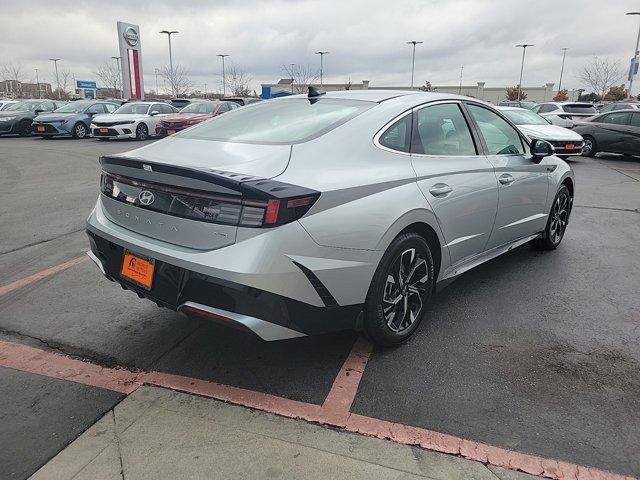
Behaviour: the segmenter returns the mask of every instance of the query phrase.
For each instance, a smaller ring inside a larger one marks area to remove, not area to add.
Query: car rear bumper
[[[357,329],[366,293],[377,262],[378,252],[344,250],[318,246],[297,222],[264,232],[222,248],[210,251],[196,250],[166,243],[123,228],[105,217],[100,199],[86,224],[91,246],[91,257],[107,278],[162,306],[252,331],[265,340],[274,340],[347,329]],[[151,289],[146,289],[122,277],[120,273],[126,251],[156,260]]]

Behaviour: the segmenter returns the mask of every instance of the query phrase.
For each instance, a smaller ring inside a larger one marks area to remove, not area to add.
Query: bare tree
[[[591,62],[585,66],[578,72],[577,77],[593,90],[600,98],[604,97],[608,90],[623,78],[625,72],[620,65],[620,62],[607,59],[601,59],[595,56]]]
[[[69,86],[73,77],[72,72],[68,69],[61,69],[59,73],[60,79],[60,86],[63,93],[68,93]],[[75,86],[71,85],[73,86],[71,87],[75,89]]]
[[[12,84],[13,94],[18,97],[22,94],[22,82],[24,78],[24,75],[22,67],[20,64],[12,63],[8,63],[1,66],[0,69],[0,75],[3,80],[11,80]]]
[[[293,93],[306,93],[309,85],[315,81],[319,76],[319,72],[307,65],[297,65],[293,64],[288,66],[283,64],[282,68],[288,77],[293,80],[293,86],[292,84]]]
[[[252,78],[245,70],[240,67],[233,65],[227,67],[225,72],[226,86],[231,93],[235,96],[247,97],[251,95],[251,90],[249,87],[249,83],[251,82]]]
[[[190,91],[193,86],[193,82],[190,80],[188,72],[185,68],[179,65],[175,66],[172,72],[170,67],[165,65],[160,71],[160,76],[166,81],[170,88],[172,94],[177,97],[185,95]]]
[[[113,90],[113,96],[119,96],[121,87],[121,77],[118,65],[114,62],[105,61],[104,63],[100,65],[94,73],[101,83],[108,88]]]

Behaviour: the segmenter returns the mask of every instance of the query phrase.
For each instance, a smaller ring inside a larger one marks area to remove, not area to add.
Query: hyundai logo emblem
[[[155,196],[152,192],[147,190],[144,190],[139,193],[138,197],[141,204],[146,206],[150,205],[154,202],[155,198]]]

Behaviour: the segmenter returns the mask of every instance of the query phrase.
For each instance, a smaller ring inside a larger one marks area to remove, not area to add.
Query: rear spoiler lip
[[[110,173],[158,183],[165,183],[171,185],[221,194],[250,197],[254,199],[289,198],[320,193],[315,190],[270,179],[214,169],[176,166],[170,164],[148,161],[143,159],[123,156],[102,156],[99,160],[103,170]]]

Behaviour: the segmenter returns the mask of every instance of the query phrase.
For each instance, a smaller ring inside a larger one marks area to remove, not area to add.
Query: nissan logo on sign
[[[134,28],[130,27],[123,32],[123,37],[128,45],[132,47],[136,46],[138,42],[139,38],[137,31]]]

